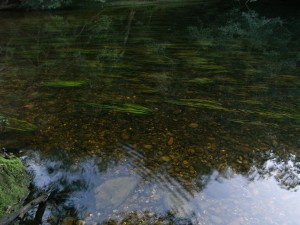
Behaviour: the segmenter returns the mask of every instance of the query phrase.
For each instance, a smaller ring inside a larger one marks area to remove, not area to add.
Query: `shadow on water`
[[[299,131],[300,117],[299,40],[298,35],[299,19],[287,24],[277,18],[265,18],[252,11],[228,10],[228,3],[216,7],[222,0],[210,1],[164,1],[159,4],[151,2],[142,2],[130,4],[119,1],[105,4],[101,10],[92,9],[44,14],[29,12],[24,15],[0,15],[2,21],[0,43],[0,147],[16,152],[22,148],[24,161],[33,177],[31,199],[42,192],[50,193],[47,204],[31,211],[23,223],[31,224],[42,220],[43,224],[67,224],[80,221],[90,224],[196,224],[297,224],[299,204]]]

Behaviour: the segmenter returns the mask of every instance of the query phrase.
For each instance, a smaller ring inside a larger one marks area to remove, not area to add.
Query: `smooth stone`
[[[152,149],[152,145],[146,144],[142,146],[145,147],[143,148],[150,150],[148,149]]]
[[[178,114],[182,112],[182,110],[181,109],[177,109],[172,113],[177,114]]]
[[[236,160],[237,163],[242,164],[244,163],[240,160]]]
[[[183,160],[182,164],[186,166],[190,163],[186,160]]]
[[[172,145],[174,142],[174,138],[172,137],[170,137],[167,143],[168,145]]]
[[[168,156],[162,156],[161,159],[166,162],[168,162],[172,159]]]
[[[75,224],[78,225],[85,225],[85,221],[81,220],[77,220]]]
[[[194,151],[196,150],[192,149],[187,150],[190,152],[188,153],[194,154],[196,152]]]
[[[61,224],[64,225],[72,225],[74,221],[74,218],[72,217],[68,217],[64,218]]]
[[[199,127],[200,126],[196,123],[190,123],[189,126],[190,128],[194,128],[194,129]]]
[[[95,193],[96,205],[97,209],[100,209],[115,208],[121,204],[122,204],[122,202],[126,200],[130,194],[135,188],[137,186],[138,182],[137,178],[133,177],[120,177],[118,178],[110,179],[99,186],[95,189]]]
[[[274,148],[278,147],[279,144],[278,144],[277,140],[273,139],[272,142],[273,147],[276,147]]]
[[[122,132],[121,137],[123,140],[128,140],[130,138],[129,134],[125,133],[123,133]]]

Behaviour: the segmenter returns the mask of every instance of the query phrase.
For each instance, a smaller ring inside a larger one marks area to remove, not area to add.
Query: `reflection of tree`
[[[271,151],[265,155],[266,159],[265,161],[257,162],[258,164],[252,167],[249,172],[248,176],[250,180],[265,179],[269,177],[274,177],[274,178],[282,188],[290,190],[297,189],[300,182],[300,166],[299,159],[294,155],[290,153],[286,155],[281,157],[277,155],[272,151]]]
[[[116,159],[109,160],[102,158],[94,157],[82,160],[75,164],[64,160],[64,162],[57,159],[58,155],[53,158],[43,159],[36,155],[31,155],[25,160],[34,178],[33,182],[35,189],[39,192],[45,190],[51,193],[44,214],[51,217],[54,221],[63,219],[69,215],[75,218],[83,218],[86,212],[97,214],[94,210],[94,188],[110,177],[118,176],[122,176],[118,170],[118,163],[113,163]],[[167,173],[162,171],[163,168],[154,168],[150,166],[143,165],[145,158],[135,150],[132,149],[127,146],[120,147],[120,151],[124,152],[125,157],[121,156],[121,164],[124,164],[123,171],[126,167],[142,180],[137,191],[133,194],[137,195],[140,191],[141,198],[145,197],[151,199],[151,196],[144,196],[152,193],[146,193],[150,185],[159,197],[152,204],[156,205],[163,200],[168,210],[166,216],[163,209],[158,210],[151,206],[152,210],[150,208],[148,215],[145,202],[137,200],[139,206],[138,213],[134,219],[131,214],[127,214],[126,210],[122,212],[123,206],[116,206],[117,211],[121,213],[121,217],[125,220],[136,219],[134,220],[145,219],[163,221],[187,222],[191,217],[193,210],[189,205],[189,201],[192,197],[192,190],[186,190],[182,185],[184,180],[178,181]],[[129,201],[124,201],[125,208],[134,209],[134,205],[131,199],[135,199],[134,196],[129,196]],[[110,213],[114,216],[119,217],[116,213],[101,211],[102,216],[97,223],[108,217]],[[110,175],[109,170],[115,171]],[[141,218],[138,217],[146,212]],[[48,220],[44,216],[43,220]],[[58,213],[59,217],[55,218]],[[103,202],[99,204],[107,204]],[[30,215],[27,219],[29,221]]]
[[[90,180],[99,168],[93,168],[89,167],[97,165],[97,160],[93,159],[87,159],[88,163],[80,163],[68,160],[64,153],[58,154],[54,156],[47,156],[50,158],[43,159],[37,154],[32,152],[28,154],[27,158],[24,160],[33,178],[33,182],[34,190],[29,198],[35,198],[36,193],[45,192],[50,194],[46,206],[41,206],[44,210],[43,214],[44,214],[43,222],[49,219],[50,224],[52,224],[62,220],[69,215],[76,217],[78,208],[76,208],[72,203],[73,199],[71,195],[77,192],[83,192],[90,188],[89,186]],[[29,224],[37,218],[41,220],[38,215],[39,209],[35,214],[34,209],[28,216],[24,224]],[[86,206],[83,206],[80,210],[84,210]],[[60,159],[64,157],[64,161]],[[44,217],[48,216],[48,218]]]

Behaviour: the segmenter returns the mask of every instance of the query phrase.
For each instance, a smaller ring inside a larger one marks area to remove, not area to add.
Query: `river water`
[[[300,201],[299,187],[300,181],[300,135],[300,73],[299,17],[267,18],[253,11],[232,10],[232,3],[226,4],[216,1],[181,1],[139,2],[117,1],[110,3],[100,3],[81,9],[53,12],[1,12],[0,17],[0,146],[20,155],[32,176],[31,199],[46,191],[50,194],[47,204],[31,211],[22,223],[27,224],[69,224],[74,221],[90,224],[214,224],[246,225],[259,224],[297,224],[299,219]]]

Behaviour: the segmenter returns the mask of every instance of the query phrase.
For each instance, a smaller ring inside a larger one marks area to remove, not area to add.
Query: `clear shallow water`
[[[44,191],[52,192],[42,218],[44,224],[55,224],[68,218],[83,220],[88,224],[98,223],[109,224],[120,221],[136,224],[143,221],[150,224],[297,224],[299,172],[299,88],[300,84],[298,60],[299,47],[293,34],[295,27],[286,25],[290,32],[284,32],[275,20],[266,22],[259,16],[237,12],[233,17],[225,13],[226,6],[216,8],[215,2],[204,2],[187,4],[118,4],[97,9],[51,13],[1,14],[1,49],[0,80],[1,146],[13,151],[22,150],[23,158],[34,177],[32,196]],[[239,35],[231,29],[232,25],[239,27]],[[34,217],[35,210],[27,219],[29,224]]]

